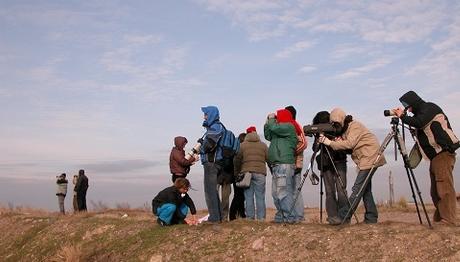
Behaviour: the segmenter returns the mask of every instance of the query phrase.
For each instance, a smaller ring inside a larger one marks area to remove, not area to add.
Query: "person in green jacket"
[[[296,133],[296,128],[293,122],[292,114],[287,109],[282,109],[277,111],[276,115],[272,113],[268,115],[266,123],[264,126],[264,135],[266,140],[270,141],[270,145],[268,151],[268,161],[272,175],[272,195],[277,211],[274,218],[274,222],[279,223],[287,222],[288,223],[295,223],[295,216],[291,209],[294,200],[293,179],[295,168],[295,151],[298,141]]]

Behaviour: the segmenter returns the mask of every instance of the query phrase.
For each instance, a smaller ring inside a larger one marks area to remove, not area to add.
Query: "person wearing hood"
[[[349,207],[347,202],[348,198],[346,193],[347,179],[346,175],[347,169],[347,156],[345,150],[333,150],[331,147],[325,146],[319,149],[318,136],[315,136],[315,140],[313,144],[313,150],[314,152],[321,149],[316,158],[317,166],[320,171],[323,178],[326,195],[326,212],[328,217],[327,220],[330,225],[337,225],[341,224],[343,218],[339,218],[339,210],[344,209],[346,210]],[[320,111],[314,116],[312,123],[313,125],[324,124],[330,124],[330,113],[327,111]],[[335,139],[337,135],[335,132],[331,133],[325,132],[331,139]]]
[[[170,171],[172,175],[172,182],[174,183],[177,178],[180,177],[185,178],[190,170],[190,166],[194,164],[195,159],[192,155],[189,160],[185,158],[185,152],[184,148],[187,143],[188,142],[186,138],[181,136],[174,137],[174,146],[171,151],[170,156],[170,161],[169,163],[170,167]]]
[[[322,134],[320,135],[319,142],[331,147],[334,150],[344,150],[351,151],[351,157],[359,169],[356,179],[352,188],[352,192],[349,198],[349,202],[353,205],[351,209],[348,205],[339,210],[339,217],[344,221],[349,222],[352,214],[353,214],[362,198],[365,209],[365,213],[364,222],[368,224],[377,223],[378,217],[378,213],[372,193],[372,177],[378,167],[382,166],[387,162],[382,154],[378,160],[379,154],[380,144],[376,136],[372,133],[361,123],[353,119],[352,115],[347,115],[341,108],[334,108],[330,114],[330,120],[333,125],[341,128],[342,132],[340,139],[331,140]],[[358,195],[361,189],[362,189],[361,195]]]
[[[266,177],[267,171],[266,164],[268,160],[268,148],[266,144],[261,141],[255,127],[251,125],[246,131],[247,133],[238,153],[234,159],[235,174],[249,172],[251,173],[251,179],[249,188],[244,189],[244,197],[246,204],[246,217],[253,220],[256,219],[260,221],[264,221],[266,217],[265,192],[266,186]]]
[[[433,203],[436,209],[433,218],[434,222],[441,222],[448,225],[456,225],[456,195],[452,173],[456,160],[456,151],[460,146],[459,140],[454,133],[447,117],[441,108],[437,105],[430,102],[426,102],[422,99],[413,91],[409,91],[399,98],[404,107],[393,109],[394,113],[406,124],[416,129],[416,136],[419,144],[424,154],[430,161],[431,195]],[[414,116],[409,116],[406,112],[411,112]]]
[[[201,162],[204,169],[204,186],[205,200],[209,215],[208,221],[212,223],[218,223],[223,220],[227,220],[229,205],[229,197],[231,193],[231,184],[222,184],[222,204],[220,200],[218,189],[218,176],[225,172],[219,162],[223,159],[222,148],[217,145],[225,130],[224,127],[220,121],[219,111],[216,106],[207,106],[201,108],[204,115],[204,120],[201,126],[205,127],[206,131],[203,137],[197,141],[201,143],[200,154]],[[227,212],[224,212],[223,206],[225,206]]]
[[[268,152],[268,161],[272,175],[272,195],[277,211],[274,218],[274,223],[284,223],[282,222],[292,223],[299,222],[295,220],[295,212],[291,212],[292,205],[294,200],[294,188],[295,156],[295,152],[298,142],[296,128],[291,113],[286,109],[282,109],[277,111],[276,115],[272,113],[268,115],[267,120],[264,126],[264,135],[266,140],[270,141]]]

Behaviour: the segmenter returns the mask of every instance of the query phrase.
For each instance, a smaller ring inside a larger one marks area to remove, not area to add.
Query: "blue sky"
[[[91,185],[88,199],[110,203],[128,202],[135,206],[148,202],[159,189],[169,184],[168,160],[173,138],[178,135],[186,136],[190,141],[188,149],[203,132],[201,106],[216,105],[220,108],[222,122],[236,133],[243,132],[248,125],[256,125],[261,132],[267,114],[287,105],[294,105],[298,111],[298,122],[307,125],[318,111],[340,107],[366,125],[382,139],[389,129],[389,120],[382,115],[383,110],[399,106],[398,98],[407,91],[414,90],[423,98],[438,103],[450,118],[454,131],[460,130],[460,110],[456,107],[460,98],[460,16],[460,3],[456,1],[271,1],[265,0],[247,1],[201,0],[179,1],[0,1],[0,144],[0,201],[55,209],[54,177],[60,173],[76,174],[81,167],[87,170]],[[192,168],[190,178],[197,189],[193,196],[202,208],[202,167],[198,164]],[[375,181],[376,199],[386,199],[386,174]],[[305,186],[304,195],[311,206],[317,202],[317,187]],[[390,161],[380,173],[403,172],[401,162]],[[426,168],[419,167],[421,186],[428,184]],[[396,193],[410,198],[404,179]],[[350,160],[349,181],[355,181],[354,165]],[[423,194],[429,199],[426,187]],[[267,200],[271,199],[268,189]]]

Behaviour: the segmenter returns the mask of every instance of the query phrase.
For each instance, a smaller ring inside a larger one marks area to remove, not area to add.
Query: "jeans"
[[[247,218],[255,219],[256,215],[258,220],[265,220],[266,214],[265,196],[266,180],[266,175],[258,173],[252,173],[250,187],[244,190],[244,195],[246,203],[246,212]],[[254,199],[256,201],[254,206]],[[255,199],[254,198],[255,195]]]
[[[294,180],[293,180],[295,165],[293,164],[276,164],[271,167],[272,173],[272,195],[274,202],[277,211],[273,220],[278,223],[285,222],[292,223],[295,221],[295,217],[294,212],[290,213],[293,201],[293,186]]]
[[[58,201],[60,212],[60,213],[65,214],[64,201],[65,203],[64,199],[65,201],[65,195],[58,195]]]
[[[346,189],[347,182],[346,177],[346,173],[347,167],[346,162],[336,162],[334,163],[337,169],[338,174],[340,177],[343,184],[344,188],[341,188],[341,184],[334,170],[326,170],[321,173],[324,179],[324,183],[326,194],[326,211],[329,218],[336,217],[343,219],[343,217],[339,217],[338,213],[340,209],[347,209],[349,208],[347,200]]]
[[[222,219],[222,209],[221,209],[219,196],[217,188],[217,176],[220,171],[221,167],[213,162],[203,162],[204,174],[204,186],[205,200],[207,207],[209,215],[208,221],[213,222],[220,222]]]
[[[296,195],[298,195],[297,199],[295,203],[293,212],[294,216],[294,220],[298,222],[299,221],[303,221],[305,220],[304,215],[304,203],[302,194],[301,189],[299,192],[298,190],[300,186],[301,182],[301,173],[299,172],[300,173],[295,173],[293,177],[293,190],[292,188],[293,196],[293,202],[295,199]]]
[[[375,172],[376,167],[373,173],[370,174],[370,169],[364,170],[359,171],[354,184],[352,188],[352,192],[349,198],[350,203],[353,205],[352,210],[346,219],[346,220],[350,220],[351,217],[358,206],[358,205],[362,196],[365,209],[365,213],[364,222],[367,223],[377,223],[378,215],[377,207],[376,207],[373,196],[371,183],[372,177]],[[345,217],[348,211],[348,207],[343,208],[339,211],[341,219]],[[358,196],[359,190],[364,186],[360,196]],[[367,182],[367,185],[364,185],[365,180],[369,176],[370,176]],[[356,203],[353,202],[356,200]]]
[[[188,212],[188,208],[185,204],[181,204],[178,210],[176,205],[171,203],[166,203],[157,208],[157,216],[164,222],[168,225],[175,224],[180,220],[183,220],[186,216]],[[178,212],[179,210],[180,214],[177,214],[176,209]],[[173,216],[176,215],[176,217]]]

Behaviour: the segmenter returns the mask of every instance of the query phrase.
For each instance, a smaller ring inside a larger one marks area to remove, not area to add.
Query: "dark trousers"
[[[236,219],[238,217],[244,218],[246,217],[245,212],[245,201],[244,190],[245,189],[237,187],[233,182],[234,196],[230,206],[229,219],[232,220]]]
[[[86,192],[77,192],[77,197],[78,211],[87,211],[86,200]]]

